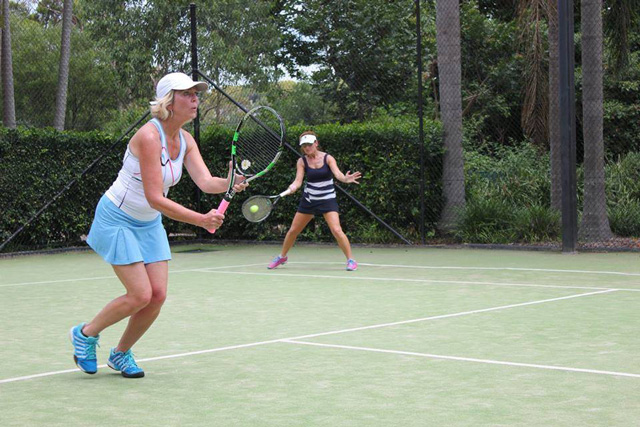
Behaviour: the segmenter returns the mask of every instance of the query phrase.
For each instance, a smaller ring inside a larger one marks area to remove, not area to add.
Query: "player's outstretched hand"
[[[347,171],[345,175],[345,182],[348,183],[352,183],[359,184],[358,180],[362,177],[361,173],[359,172],[350,173],[350,171]]]
[[[202,223],[199,225],[208,230],[212,230],[220,228],[222,224],[224,219],[224,215],[218,212],[214,209],[203,215]]]

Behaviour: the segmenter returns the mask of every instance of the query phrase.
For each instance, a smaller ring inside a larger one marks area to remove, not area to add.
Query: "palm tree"
[[[64,130],[66,107],[67,93],[69,74],[70,46],[72,19],[72,12],[73,0],[64,0],[62,23],[62,32],[60,58],[55,113],[53,126],[58,130]]]
[[[549,4],[549,0],[527,0],[519,2],[518,9],[518,19],[521,30],[520,39],[524,50],[525,66],[523,78],[524,98],[522,109],[522,127],[525,134],[540,148],[546,147],[548,138],[548,124],[549,104],[548,100],[549,92],[548,88],[549,80],[546,53],[546,46],[544,34],[545,19],[548,14],[547,9]]]
[[[547,16],[548,22],[549,68],[549,95],[548,132],[549,138],[550,160],[551,208],[557,211],[561,211],[561,159],[560,136],[559,73],[559,34],[557,0],[548,0]]]
[[[459,0],[437,0],[436,5],[436,34],[439,78],[440,82],[440,105],[444,134],[443,189],[445,204],[439,223],[439,230],[444,231],[449,231],[454,227],[459,213],[465,206],[464,162],[463,158],[462,139],[461,71],[461,54],[460,13]]]
[[[581,7],[582,53],[582,68],[583,82],[582,97],[584,148],[584,203],[579,235],[582,240],[591,241],[601,241],[610,239],[612,235],[607,214],[604,168],[603,115],[603,35],[602,0],[582,0]]]
[[[9,0],[2,0],[3,27],[2,36],[1,69],[3,93],[3,123],[5,127],[12,128],[16,127],[14,92],[13,80],[12,61],[11,39],[9,9]]]
[[[519,24],[522,29],[521,40],[526,60],[523,84],[525,96],[522,112],[522,126],[525,133],[539,146],[549,146],[551,187],[550,196],[552,209],[561,211],[561,162],[559,116],[559,80],[558,21],[557,0],[519,0],[517,7]],[[544,29],[545,19],[547,24],[548,31],[546,44],[544,35]],[[548,43],[548,58],[545,54],[547,48]]]
[[[640,0],[620,0],[613,2],[608,2],[603,21],[604,33],[609,51],[610,55],[611,69],[618,73],[622,72],[628,65],[629,61],[630,41],[629,37],[631,32],[636,28],[640,19]]]

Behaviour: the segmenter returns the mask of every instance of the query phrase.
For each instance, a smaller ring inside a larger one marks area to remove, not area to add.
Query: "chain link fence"
[[[280,8],[247,8],[233,1],[214,11],[197,9],[198,71],[213,81],[242,106],[271,105],[287,122],[289,146],[280,165],[252,188],[251,193],[277,194],[295,177],[297,135],[307,129],[317,130],[323,149],[335,156],[342,170],[360,170],[364,176],[360,186],[351,186],[338,193],[343,228],[355,243],[481,244],[562,247],[558,55],[558,12],[554,1],[429,1],[337,0],[332,2],[306,1],[279,2]],[[577,151],[578,249],[634,249],[640,236],[639,138],[640,132],[640,43],[637,13],[595,0],[576,1],[576,135]],[[1,235],[5,252],[83,245],[96,202],[115,177],[127,139],[116,140],[147,109],[144,105],[107,115],[111,105],[88,76],[101,79],[105,87],[119,87],[122,78],[105,66],[71,75],[69,99],[79,99],[88,86],[98,91],[100,117],[78,104],[71,127],[83,131],[96,128],[107,129],[114,137],[98,134],[65,136],[2,130],[0,154],[10,164],[0,178],[1,211],[5,213]],[[16,17],[12,22],[18,123],[34,127],[47,126],[49,117],[34,110],[47,107],[52,83],[30,81],[25,69],[36,60],[28,53],[42,28]],[[220,92],[212,90],[202,95],[200,109],[201,150],[214,174],[226,174],[228,136],[243,112]],[[228,227],[237,230],[217,233],[216,239],[279,240],[286,233],[298,200],[290,198],[260,228],[246,223],[230,210]],[[171,194],[180,202],[200,212],[217,205],[219,196],[201,195],[187,178]],[[156,70],[147,84],[148,94],[153,92],[153,81],[169,70],[191,72],[190,56],[185,54]],[[189,11],[187,2],[176,2],[175,10],[184,34],[176,41],[184,52],[189,52]],[[205,232],[167,220],[167,228],[173,239],[211,239]],[[333,239],[322,221],[316,221],[301,238],[316,241]],[[11,236],[72,181],[72,186],[16,236]],[[87,167],[103,153],[105,157],[89,171]],[[74,151],[65,153],[65,137]],[[242,15],[242,25],[229,21]],[[418,75],[418,49],[423,67]],[[105,52],[97,51],[98,65]]]

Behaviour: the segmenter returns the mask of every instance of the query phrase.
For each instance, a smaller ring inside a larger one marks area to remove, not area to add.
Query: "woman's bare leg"
[[[347,259],[347,260],[352,259],[352,253],[350,243],[348,238],[342,229],[340,224],[339,215],[337,212],[328,212],[323,215],[330,229],[340,248],[343,252]]]
[[[283,245],[282,250],[280,256],[285,257],[290,249],[292,248],[298,236],[304,229],[314,216],[315,215],[309,214],[305,214],[298,212],[295,215],[290,228],[286,235]]]
[[[149,277],[144,265],[141,261],[133,264],[112,266],[116,274],[126,289],[126,294],[119,297],[113,300],[109,303],[95,316],[93,320],[84,326],[82,333],[87,336],[97,336],[101,331],[125,318],[130,316],[136,313],[148,305],[151,300],[152,294],[152,289]]]
[[[150,301],[146,306],[132,315],[116,349],[118,351],[126,352],[140,339],[153,323],[158,316],[162,306],[166,298],[168,279],[168,261],[163,261],[149,264],[145,266],[150,282],[152,293]]]

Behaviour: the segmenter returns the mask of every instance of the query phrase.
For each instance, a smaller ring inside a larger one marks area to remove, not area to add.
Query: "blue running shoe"
[[[82,323],[70,329],[70,339],[74,348],[74,360],[79,369],[84,372],[90,374],[95,374],[97,371],[97,367],[96,346],[98,346],[99,336],[93,337],[86,336],[81,332],[86,323]]]
[[[116,351],[116,349],[112,347],[107,364],[111,368],[117,371],[120,371],[122,376],[126,378],[140,378],[145,376],[144,371],[140,368],[139,368],[134,359],[131,349],[126,352]]]

